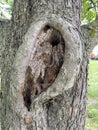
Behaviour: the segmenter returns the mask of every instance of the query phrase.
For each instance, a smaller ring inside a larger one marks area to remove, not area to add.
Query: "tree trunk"
[[[1,54],[3,51],[4,50],[4,45],[5,45],[5,38],[6,38],[6,35],[7,33],[6,32],[7,32],[7,28],[8,26],[7,25],[9,24],[9,21],[7,20],[0,19],[0,124],[1,124],[1,100],[2,100],[2,91],[1,91],[1,67],[3,63],[3,60],[1,59]],[[2,55],[3,56],[3,55]],[[0,126],[1,126],[1,125]],[[1,128],[1,127],[0,128]]]
[[[75,130],[84,130],[85,122],[86,100],[87,73],[87,62],[85,50],[84,46],[81,41],[80,29],[80,18],[81,0],[47,0],[26,0],[28,1],[20,0],[15,0],[14,5],[14,9],[10,26],[7,30],[7,34],[4,42],[6,43],[4,49],[2,53],[2,62],[3,60],[2,70],[2,130]]]

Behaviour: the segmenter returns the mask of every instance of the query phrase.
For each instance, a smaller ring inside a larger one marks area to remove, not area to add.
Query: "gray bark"
[[[1,63],[2,65],[1,60],[1,54],[5,45],[5,39],[7,31],[8,24],[9,24],[11,23],[7,20],[0,19],[0,70],[1,68]]]
[[[84,130],[85,122],[86,100],[87,73],[87,62],[85,50],[84,46],[81,42],[81,38],[79,30],[80,26],[80,18],[81,0],[56,0],[52,1],[42,0],[32,0],[22,1],[16,0],[14,3],[14,9],[10,27],[8,29],[8,34],[5,39],[5,47],[2,53],[3,66],[2,67],[2,93],[3,97],[2,100],[2,130],[66,130]]]
[[[5,43],[6,33],[7,35],[6,31],[7,33],[7,27],[9,23],[9,21],[7,20],[0,19],[0,124],[1,122],[1,101],[2,97],[1,84],[1,67],[3,63],[3,61],[1,57],[1,55],[4,49]]]

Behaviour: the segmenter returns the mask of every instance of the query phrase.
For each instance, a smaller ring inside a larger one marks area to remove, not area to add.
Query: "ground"
[[[86,124],[86,130],[98,130],[98,60],[90,60],[89,63],[89,67],[88,82],[88,94],[87,109]]]

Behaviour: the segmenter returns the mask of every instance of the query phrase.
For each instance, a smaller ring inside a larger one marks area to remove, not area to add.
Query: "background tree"
[[[83,37],[85,44],[86,49],[88,54],[90,53],[96,44],[98,44],[98,1],[96,0],[82,0],[82,19],[81,17],[82,25],[81,27],[82,31]]]
[[[1,42],[2,44],[2,83],[2,111],[1,115],[2,119],[2,130],[28,130],[26,129],[33,130],[31,129],[38,130],[74,130],[83,130],[85,125],[86,94],[87,78],[87,65],[86,52],[83,44],[81,44],[80,27],[80,18],[81,0],[65,0],[67,1],[62,0],[60,1],[56,0],[52,1],[42,0],[30,0],[24,1],[14,0],[14,8],[11,21],[1,22],[2,36]]]
[[[96,17],[96,19],[90,23],[86,24],[87,25],[82,25],[81,28],[83,36],[83,37],[85,44],[86,49],[88,54],[91,52],[94,47],[94,46],[98,44],[98,17]]]

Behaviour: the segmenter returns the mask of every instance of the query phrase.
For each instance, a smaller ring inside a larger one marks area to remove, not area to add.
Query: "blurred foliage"
[[[82,24],[86,24],[91,22],[96,19],[96,18],[98,15],[98,0],[82,0],[82,19],[81,17]]]
[[[0,0],[0,18],[1,18],[5,19],[3,18],[10,19],[11,17],[12,10],[13,0]]]
[[[93,38],[97,32],[96,28],[92,27],[89,29],[89,34],[91,38]]]

